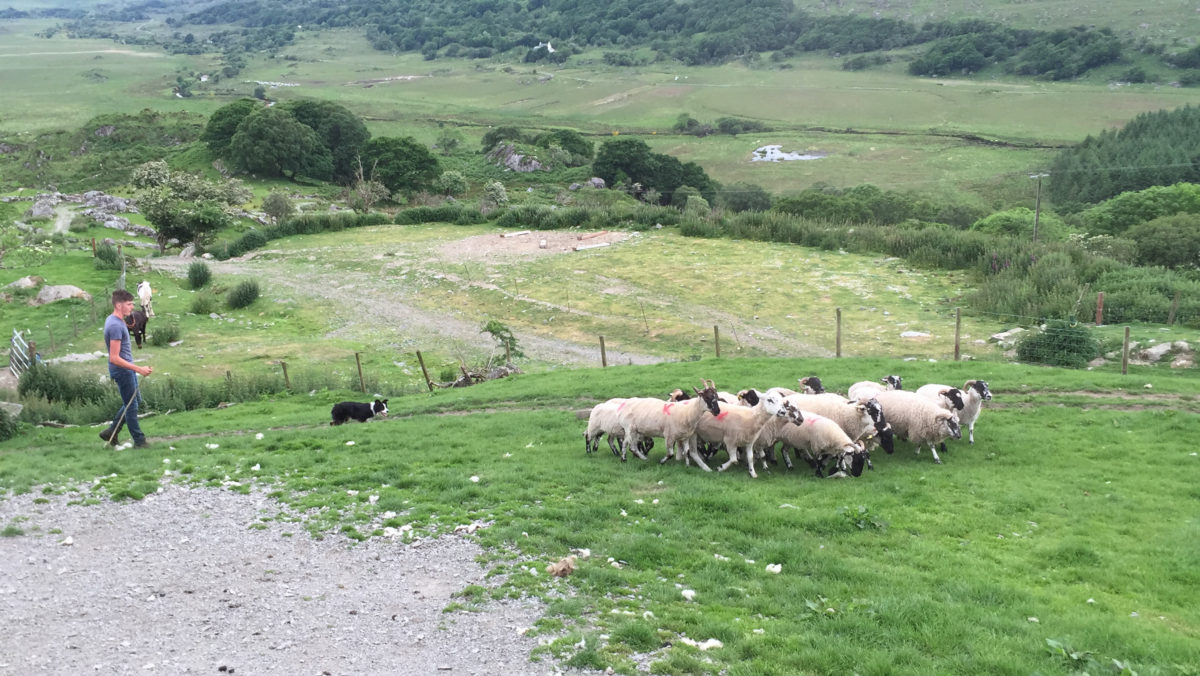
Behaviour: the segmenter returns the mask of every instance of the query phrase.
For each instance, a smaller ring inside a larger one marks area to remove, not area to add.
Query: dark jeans
[[[123,423],[128,426],[129,432],[135,443],[141,443],[145,441],[145,436],[140,427],[137,416],[138,412],[138,398],[135,394],[137,387],[137,374],[133,371],[117,367],[110,366],[109,371],[110,378],[117,384],[122,400],[125,404],[117,412],[110,429],[124,416]]]

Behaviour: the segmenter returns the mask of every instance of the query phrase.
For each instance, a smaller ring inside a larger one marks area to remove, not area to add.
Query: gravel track
[[[552,664],[528,661],[539,641],[523,634],[545,610],[535,599],[490,602],[479,612],[442,612],[467,585],[494,586],[474,558],[483,553],[479,546],[456,535],[402,542],[380,537],[355,544],[338,534],[315,540],[297,524],[260,520],[278,514],[282,507],[261,493],[243,494],[164,483],[161,491],[142,500],[79,505],[80,495],[41,496],[35,493],[0,499],[0,524],[24,531],[0,540],[0,674],[385,674],[402,676],[436,674],[563,674]]]

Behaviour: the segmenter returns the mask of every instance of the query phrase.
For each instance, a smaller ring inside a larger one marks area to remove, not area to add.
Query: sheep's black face
[[[782,404],[781,415],[785,417],[794,424],[798,425],[802,424],[804,419],[801,411],[790,402],[785,400]]]
[[[894,432],[889,423],[883,423],[881,428],[877,423],[876,430],[881,446],[888,455],[894,453],[895,443]]]
[[[806,394],[820,394],[826,392],[819,377],[815,376],[810,376],[800,379],[799,381]]]
[[[897,375],[888,375],[881,379],[881,382],[890,389],[898,390],[902,390],[902,377]]]
[[[697,393],[703,401],[706,407],[713,416],[720,416],[719,400],[715,389],[711,387],[707,387],[703,390],[697,390]]]
[[[962,438],[960,425],[957,420],[950,418],[947,421],[947,425],[951,435],[955,439],[960,439]]]
[[[865,453],[856,453],[851,456],[851,461],[850,474],[855,477],[860,477],[863,471],[867,461],[867,457]]]
[[[992,398],[988,384],[982,380],[973,382],[972,386],[979,394],[982,400],[991,400]]]
[[[962,391],[956,388],[952,388],[945,390],[944,395],[951,403],[955,410],[961,411],[964,406],[963,395]]]

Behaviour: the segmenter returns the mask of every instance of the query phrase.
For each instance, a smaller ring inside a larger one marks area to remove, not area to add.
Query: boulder
[[[44,286],[37,295],[31,302],[32,305],[39,306],[71,298],[79,298],[85,300],[91,300],[91,295],[75,286],[67,285],[57,285],[55,286]]]
[[[926,332],[914,331],[905,331],[900,334],[900,338],[912,339],[916,339],[921,340],[930,338],[930,334]]]
[[[536,158],[530,157],[517,153],[514,144],[498,144],[487,156],[489,160],[512,171],[520,173],[527,173],[540,170],[547,170]]]
[[[3,288],[22,289],[28,289],[35,288],[44,283],[44,279],[42,277],[30,275],[17,280],[8,284]]]
[[[593,188],[602,189],[606,188],[606,183],[603,178],[597,177],[591,177],[586,183],[587,186]]]
[[[19,417],[20,414],[23,409],[23,405],[18,403],[4,401],[0,401],[0,410],[6,411],[10,417],[15,418]]]
[[[25,214],[25,218],[32,219],[52,219],[56,216],[55,208],[59,201],[57,196],[39,195],[33,205]]]
[[[1152,363],[1160,361],[1166,354],[1174,349],[1173,344],[1168,342],[1156,344],[1139,352],[1139,359],[1146,362]]]
[[[1015,346],[1016,341],[1021,333],[1025,333],[1025,329],[1018,327],[996,334],[989,337],[989,342],[996,343],[1002,349],[1009,349]]]

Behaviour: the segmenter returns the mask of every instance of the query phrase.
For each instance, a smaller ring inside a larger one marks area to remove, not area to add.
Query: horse
[[[142,280],[137,287],[137,294],[141,303],[141,310],[145,313],[148,318],[155,316],[152,306],[152,288],[147,280]]]
[[[135,310],[129,316],[125,318],[126,325],[138,348],[142,347],[143,343],[146,339],[146,328],[148,321],[148,317],[147,313],[141,310]]]

